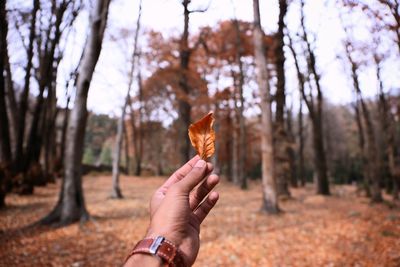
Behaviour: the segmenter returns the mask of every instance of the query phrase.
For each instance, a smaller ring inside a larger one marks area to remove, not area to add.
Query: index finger
[[[200,160],[200,157],[197,155],[191,159],[184,165],[172,174],[164,183],[158,190],[165,193],[168,189],[169,187],[178,182],[182,179],[191,171],[198,160]]]

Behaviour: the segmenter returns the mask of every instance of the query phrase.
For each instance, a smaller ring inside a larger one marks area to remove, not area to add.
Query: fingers
[[[207,165],[207,163],[203,160],[198,160],[193,168],[177,185],[183,193],[190,193],[190,191],[200,183],[206,175]]]
[[[171,185],[172,185],[178,182],[186,176],[193,168],[193,167],[196,163],[196,162],[200,160],[200,157],[197,155],[190,160],[184,165],[172,174],[164,183],[160,188],[159,190],[164,192],[165,193]]]
[[[158,190],[165,194],[168,189],[174,184],[178,182],[184,178],[193,168],[196,163],[200,160],[200,156],[196,155],[184,165],[172,174],[164,183]],[[211,163],[207,163],[207,168],[206,173],[208,174],[212,172],[213,168],[213,167]]]
[[[219,198],[219,194],[216,192],[211,192],[204,202],[200,204],[200,206],[194,211],[194,215],[196,216],[200,224],[201,224],[206,217],[209,213],[212,208],[214,207],[217,202]]]
[[[189,199],[190,207],[193,211],[195,209],[219,182],[219,178],[216,174],[211,174],[207,179],[202,182],[200,186],[196,188],[193,192],[191,192]]]

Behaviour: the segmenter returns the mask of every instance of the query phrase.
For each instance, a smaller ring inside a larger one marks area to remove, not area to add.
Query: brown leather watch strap
[[[139,253],[149,254],[156,255],[162,259],[169,267],[186,267],[184,260],[178,248],[172,243],[163,237],[159,236],[155,238],[147,238],[142,240],[137,243],[131,252],[128,256],[126,260],[133,255]]]

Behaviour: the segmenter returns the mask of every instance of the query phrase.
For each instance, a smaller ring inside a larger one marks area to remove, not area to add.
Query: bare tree
[[[246,156],[246,133],[244,111],[244,98],[243,94],[244,78],[243,64],[242,59],[243,51],[243,47],[240,34],[240,26],[238,20],[235,18],[233,22],[235,29],[236,36],[235,40],[236,50],[235,48],[236,53],[235,57],[238,68],[238,78],[233,80],[236,80],[234,96],[235,106],[235,111],[237,119],[239,125],[238,152],[237,150],[238,156],[237,177],[238,183],[242,189],[247,189],[247,182],[245,170]],[[237,105],[237,97],[239,100],[240,106]]]
[[[288,34],[289,43],[288,46],[292,54],[294,60],[299,87],[300,97],[299,101],[300,105],[299,104],[298,123],[299,146],[298,156],[299,158],[298,162],[299,178],[302,186],[304,186],[306,181],[305,182],[304,163],[304,144],[305,140],[304,135],[303,108],[303,97],[302,92],[305,91],[305,80],[304,75],[301,71],[297,54],[294,48],[293,42],[291,36]]]
[[[178,99],[178,123],[180,127],[178,129],[178,138],[180,141],[179,146],[179,155],[181,164],[185,163],[189,160],[190,154],[190,141],[188,137],[187,130],[190,124],[191,114],[191,105],[189,102],[189,97],[192,91],[192,87],[189,82],[189,66],[190,60],[193,50],[189,45],[189,21],[191,13],[201,12],[205,12],[207,9],[190,10],[189,7],[191,0],[182,0],[183,11],[184,15],[183,32],[180,40],[179,47],[180,71],[179,86],[181,90]]]
[[[137,19],[134,39],[133,50],[131,58],[131,70],[130,68],[128,87],[125,100],[122,107],[121,117],[119,119],[117,129],[117,134],[114,151],[112,171],[112,187],[111,198],[123,198],[120,188],[119,183],[119,169],[121,154],[122,140],[123,142],[124,124],[125,118],[127,105],[129,104],[130,100],[130,93],[134,77],[135,63],[137,55],[138,39],[140,28],[140,20],[141,16],[142,1],[139,2],[139,11]]]
[[[347,40],[345,43],[345,50],[347,59],[350,64],[351,70],[351,75],[353,83],[353,87],[356,94],[361,107],[362,116],[363,116],[366,128],[367,146],[368,170],[368,174],[369,180],[371,184],[371,198],[373,202],[379,202],[383,201],[380,188],[380,170],[377,145],[376,144],[376,138],[369,109],[368,108],[363,98],[359,82],[358,73],[359,66],[353,58],[351,53],[352,47],[351,43]],[[346,34],[348,30],[345,28]]]
[[[0,209],[5,205],[5,199],[6,191],[5,189],[6,177],[5,173],[9,167],[8,165],[11,163],[12,159],[10,140],[9,123],[7,114],[6,101],[6,88],[4,76],[4,57],[5,47],[8,45],[4,42],[5,40],[4,36],[6,29],[4,26],[4,22],[6,14],[5,1],[0,2],[0,24],[1,22],[0,29],[0,90]]]
[[[374,64],[375,62],[377,80],[379,85],[379,98],[378,105],[380,118],[380,122],[384,136],[385,153],[387,157],[387,166],[389,170],[390,178],[392,179],[393,187],[392,191],[393,199],[399,199],[399,191],[400,171],[397,171],[400,167],[396,165],[395,155],[396,151],[395,146],[395,121],[391,112],[389,103],[388,98],[390,97],[385,95],[383,87],[383,82],[381,76],[381,57],[375,53],[374,58]]]
[[[101,51],[104,32],[106,27],[110,0],[97,0],[92,11],[90,25],[90,31],[84,48],[82,57],[76,82],[76,96],[74,105],[69,120],[67,132],[65,159],[64,165],[65,169],[62,185],[58,201],[55,207],[41,222],[45,224],[58,223],[65,225],[79,220],[83,221],[88,220],[89,216],[85,204],[82,186],[82,181],[81,166],[83,151],[85,130],[88,112],[86,106],[88,93],[93,74]]]
[[[274,169],[274,151],[272,133],[272,121],[271,102],[269,78],[266,59],[264,54],[265,48],[263,42],[264,34],[261,25],[259,5],[259,0],[253,0],[254,22],[254,43],[257,80],[261,97],[261,130],[262,176],[262,185],[263,197],[262,210],[268,213],[275,214],[279,212],[278,202],[276,190],[276,185]]]
[[[275,60],[277,76],[277,88],[275,96],[276,104],[276,110],[274,127],[275,165],[276,166],[275,170],[276,174],[277,190],[278,195],[289,197],[290,193],[288,187],[290,173],[289,166],[289,156],[287,152],[288,143],[287,136],[285,129],[285,118],[284,113],[286,96],[285,95],[285,71],[284,66],[285,62],[284,47],[284,34],[285,24],[284,20],[287,10],[287,0],[279,0],[279,8],[278,31],[275,37],[277,44],[275,48]]]
[[[15,148],[15,145],[11,136],[16,136],[16,128],[18,120],[18,109],[15,97],[14,87],[11,72],[9,57],[7,41],[8,30],[8,26],[7,13],[5,3],[7,1],[3,1],[1,8],[0,24],[1,30],[0,41],[1,43],[2,55],[0,60],[3,60],[4,77],[5,89],[5,104],[7,108],[7,112],[9,124],[10,144],[12,153]]]
[[[19,106],[19,111],[17,128],[17,134],[15,162],[19,162],[19,166],[15,165],[16,172],[20,171],[24,166],[24,164],[20,164],[23,160],[23,150],[25,131],[26,119],[26,115],[28,107],[28,99],[30,87],[30,82],[32,66],[32,61],[34,53],[34,42],[36,34],[36,25],[37,13],[40,8],[40,0],[33,0],[33,8],[31,14],[31,18],[29,34],[29,41],[27,49],[27,61],[25,69],[24,85],[23,90],[20,97]]]
[[[301,17],[302,39],[306,46],[307,66],[309,74],[313,79],[317,92],[316,96],[312,96],[312,90],[310,87],[310,95],[306,94],[304,86],[299,89],[301,89],[301,93],[309,111],[309,115],[312,124],[314,156],[314,161],[317,177],[317,194],[328,195],[330,194],[328,177],[327,176],[327,167],[323,134],[323,100],[322,89],[320,83],[320,76],[317,71],[316,64],[316,57],[310,43],[304,21],[304,1],[302,0],[301,3]],[[309,80],[309,84],[311,88],[311,84]]]
[[[12,155],[10,143],[10,138],[8,114],[6,106],[6,88],[4,74],[4,62],[6,47],[7,47],[6,38],[7,31],[6,24],[6,12],[5,1],[0,3],[0,16],[1,14],[0,23],[0,58],[0,141],[0,154],[0,162],[5,165],[11,164],[12,159]],[[3,202],[0,199],[0,206]],[[1,180],[0,185],[1,187]]]

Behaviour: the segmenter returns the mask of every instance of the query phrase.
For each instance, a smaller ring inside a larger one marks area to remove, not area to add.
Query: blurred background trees
[[[340,0],[326,3],[340,25],[340,31],[334,33],[340,45],[335,52],[339,70],[333,74],[328,72],[321,45],[327,32],[316,31],[315,25],[321,22],[309,15],[313,2],[300,0],[276,0],[277,15],[274,29],[262,27],[262,18],[271,16],[271,10],[261,9],[257,0],[246,4],[259,8],[259,15],[246,21],[235,16],[193,30],[190,18],[210,11],[203,1],[176,1],[176,8],[182,12],[181,30],[170,33],[161,32],[148,27],[139,27],[140,23],[119,26],[115,21],[106,24],[109,1],[32,0],[19,5],[7,0],[1,3],[0,128],[0,204],[4,205],[4,198],[7,193],[32,194],[35,186],[43,186],[59,177],[63,177],[60,199],[55,209],[45,221],[66,223],[87,218],[81,184],[81,174],[91,170],[110,171],[114,161],[114,196],[119,196],[118,180],[119,170],[132,175],[167,175],[193,155],[187,135],[188,125],[213,109],[216,119],[216,152],[212,160],[216,169],[224,179],[246,190],[249,179],[263,179],[264,207],[267,212],[276,213],[279,209],[278,200],[290,198],[290,188],[314,182],[316,194],[329,195],[336,184],[355,184],[376,203],[383,200],[383,189],[398,200],[400,181],[400,81],[398,77],[400,50],[400,9],[398,0],[362,1]],[[107,85],[114,110],[113,114],[87,113],[88,93],[93,77],[102,77],[101,82],[106,85],[115,71],[119,72],[121,83]],[[117,58],[117,48],[122,51],[124,64],[107,66],[107,74],[101,75],[95,72],[96,63],[105,66],[102,57]],[[327,81],[334,81],[338,73],[346,77],[347,88],[337,87],[335,92],[329,91]],[[331,100],[333,94],[348,94],[351,90],[353,98],[340,104]],[[119,88],[123,88],[123,106],[114,101]],[[375,94],[366,94],[366,88],[374,87]],[[69,66],[67,71],[58,69],[62,63]],[[233,3],[225,8],[239,12]],[[88,28],[83,37],[78,34],[82,28]],[[152,12],[143,8],[143,14]],[[375,86],[364,81],[377,82]],[[103,43],[106,49],[100,54]]]

